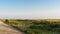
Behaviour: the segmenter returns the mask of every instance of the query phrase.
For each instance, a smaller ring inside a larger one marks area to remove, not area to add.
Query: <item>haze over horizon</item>
[[[22,19],[60,19],[60,0],[0,0],[0,18],[8,18],[19,19],[17,18]]]

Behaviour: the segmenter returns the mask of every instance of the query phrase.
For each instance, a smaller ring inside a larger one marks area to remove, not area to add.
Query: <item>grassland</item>
[[[16,27],[19,29],[21,29],[27,34],[60,34],[60,19],[47,19],[35,20],[28,20],[16,19],[7,19],[3,22],[11,26]]]

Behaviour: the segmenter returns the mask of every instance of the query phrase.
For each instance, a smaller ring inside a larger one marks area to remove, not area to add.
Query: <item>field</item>
[[[45,19],[35,20],[31,20],[25,19],[27,20],[19,19],[5,19],[4,23],[16,28],[21,30],[25,32],[27,34],[60,34],[60,19]]]

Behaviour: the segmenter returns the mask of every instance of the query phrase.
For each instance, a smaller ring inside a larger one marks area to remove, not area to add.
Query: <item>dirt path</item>
[[[12,29],[14,28],[9,28],[11,27],[5,24],[1,21],[0,22],[0,34],[23,34],[25,33]]]

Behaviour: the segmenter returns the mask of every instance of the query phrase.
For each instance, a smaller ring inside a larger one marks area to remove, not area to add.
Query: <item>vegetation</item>
[[[17,28],[21,29],[27,34],[60,34],[60,20],[25,20],[15,19],[17,20],[11,19],[6,19],[4,23],[8,24],[8,25],[17,27]]]

